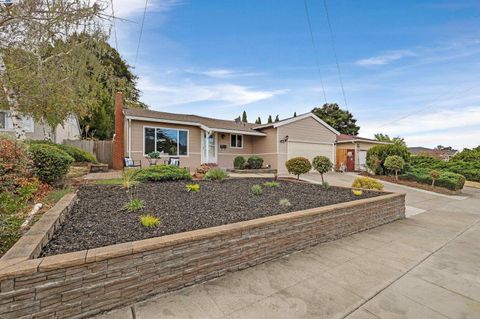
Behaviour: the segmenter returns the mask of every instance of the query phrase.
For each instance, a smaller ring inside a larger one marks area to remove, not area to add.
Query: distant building
[[[407,149],[409,150],[409,152],[413,155],[422,155],[431,156],[438,159],[446,161],[450,160],[450,159],[458,153],[458,150],[453,149],[449,148],[441,149],[433,149],[422,147],[411,147]]]

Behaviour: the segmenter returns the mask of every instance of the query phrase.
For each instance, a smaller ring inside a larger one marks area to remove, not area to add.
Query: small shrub
[[[352,187],[357,188],[369,189],[382,190],[384,186],[382,183],[374,179],[366,177],[357,177],[352,184]]]
[[[352,190],[352,193],[356,196],[361,196],[363,194],[362,190]]]
[[[276,188],[280,186],[280,183],[276,181],[271,181],[263,183],[263,186],[272,188]]]
[[[136,198],[128,202],[123,208],[127,210],[128,212],[132,212],[137,211],[143,208],[144,208],[144,201]]]
[[[384,163],[387,157],[392,155],[396,155],[402,157],[406,163],[408,162],[410,155],[408,149],[405,145],[397,143],[393,144],[377,145],[371,148],[367,152],[366,158],[367,166],[376,173],[374,174],[381,175],[385,173],[385,168]],[[377,161],[379,163],[373,163]]]
[[[262,168],[264,160],[260,157],[256,155],[252,155],[254,156],[249,157],[247,161],[249,168],[254,169],[258,169]]]
[[[253,185],[250,190],[251,190],[252,194],[257,195],[261,195],[263,193],[263,189],[262,189],[261,185],[255,184],[257,185]]]
[[[430,171],[430,176],[432,179],[432,187],[435,187],[435,180],[439,178],[440,176],[440,172],[436,171],[437,170],[434,170]]]
[[[29,144],[34,145],[32,144],[36,144],[49,145],[55,147],[65,152],[71,156],[74,160],[75,162],[84,163],[88,162],[89,163],[98,163],[98,162],[94,155],[91,153],[80,148],[69,145],[61,144],[56,144],[50,141],[29,141]]]
[[[161,153],[157,151],[154,151],[149,153],[148,152],[147,157],[148,157],[152,159],[159,159],[161,157]]]
[[[397,155],[390,155],[392,156],[388,156],[385,160],[384,165],[387,170],[394,171],[395,175],[395,179],[398,180],[398,172],[402,170],[405,166],[405,162],[403,158]]]
[[[312,165],[314,169],[318,171],[321,175],[322,183],[324,182],[324,177],[323,175],[332,169],[333,165],[329,158],[325,156],[316,156],[312,161]]]
[[[323,181],[325,182],[322,182],[322,187],[324,190],[328,190],[330,187],[329,183],[327,181]]]
[[[148,214],[149,215],[143,215],[139,217],[141,225],[145,227],[146,228],[153,228],[159,226],[161,222],[161,219],[152,215]]]
[[[301,157],[295,157],[286,161],[285,165],[289,173],[296,175],[298,180],[301,174],[303,174],[307,173],[311,170],[312,166],[310,162],[307,158]]]
[[[74,160],[70,155],[56,147],[45,144],[31,144],[28,148],[28,152],[33,164],[33,173],[43,182],[50,184],[55,184],[62,181],[68,172],[70,167]]]
[[[213,168],[215,169],[210,169],[205,175],[205,179],[210,180],[216,180],[221,181],[228,177],[229,176],[227,172],[224,170],[220,168]]]
[[[284,198],[285,199],[280,199],[279,201],[279,205],[282,206],[287,207],[292,205],[288,199]]]
[[[135,180],[135,176],[137,172],[137,170],[133,169],[129,169],[127,168],[123,170],[122,175],[122,186],[126,189],[128,190],[129,189],[139,183]]]
[[[218,166],[215,164],[202,163],[196,170],[196,173],[201,174],[205,174],[210,170],[215,168]]]
[[[142,182],[162,182],[167,181],[186,180],[190,180],[193,178],[186,169],[182,168],[172,165],[154,165],[147,168],[137,170],[135,176],[135,180]]]
[[[246,161],[244,157],[242,156],[238,156],[234,158],[234,168],[237,169],[243,169],[245,166]]]
[[[199,192],[200,188],[200,185],[198,184],[187,184],[186,187],[187,192]]]
[[[465,183],[465,177],[459,174],[454,173],[446,171],[439,171],[440,173],[439,177],[435,181],[435,186],[442,187],[455,191],[462,189]],[[400,176],[401,179],[412,180],[420,183],[427,184],[431,185],[433,181],[430,175],[430,170],[421,168],[410,168],[406,173]]]

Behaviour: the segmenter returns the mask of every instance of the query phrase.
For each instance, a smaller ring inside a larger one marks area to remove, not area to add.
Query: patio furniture
[[[171,157],[169,158],[167,159],[169,160],[165,160],[164,163],[166,164],[180,167],[180,158],[176,157]]]
[[[141,160],[134,160],[128,157],[124,157],[123,159],[124,165],[124,169],[127,168],[131,168],[142,167]]]

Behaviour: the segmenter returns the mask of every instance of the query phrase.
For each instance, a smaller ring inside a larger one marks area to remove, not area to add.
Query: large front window
[[[241,135],[235,134],[231,134],[231,145],[230,143],[231,148],[242,148],[243,146],[243,136]]]
[[[154,151],[160,152],[161,154],[175,156],[184,156],[188,155],[188,130],[182,130],[165,128],[161,128],[145,127],[145,134],[144,145],[145,155],[146,155]]]

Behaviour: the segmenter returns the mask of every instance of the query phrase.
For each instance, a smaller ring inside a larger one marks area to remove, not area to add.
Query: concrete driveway
[[[351,319],[402,318],[480,318],[480,255],[479,251],[480,233],[480,190],[467,187],[461,197],[452,197],[387,185],[386,190],[398,191],[407,193],[407,204],[410,208],[409,218],[379,227],[332,242],[316,246],[294,254],[204,283],[165,295],[160,296],[101,315],[97,319],[197,318],[347,318]],[[329,174],[327,179],[331,185],[349,186],[354,176],[347,174]],[[304,177],[315,182],[321,178],[314,173]]]

